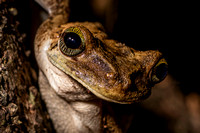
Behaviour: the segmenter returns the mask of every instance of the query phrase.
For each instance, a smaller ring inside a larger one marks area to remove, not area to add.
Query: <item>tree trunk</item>
[[[19,22],[15,20],[15,19],[18,14],[16,7],[13,7],[15,0],[0,0],[0,133],[21,132],[52,132],[52,127],[49,121],[50,121],[46,112],[44,108],[41,104],[42,104],[40,96],[38,92],[37,86],[36,82],[37,78],[36,72],[32,69],[25,54],[23,40],[25,34],[19,33],[18,28]]]

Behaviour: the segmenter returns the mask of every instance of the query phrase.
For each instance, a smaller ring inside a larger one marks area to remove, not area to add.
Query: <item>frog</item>
[[[166,77],[168,65],[161,52],[155,50],[139,51],[125,45],[125,44],[109,38],[105,31],[104,27],[98,22],[69,22],[70,11],[69,0],[34,0],[46,10],[49,16],[39,27],[35,36],[34,47],[35,56],[39,69],[39,75],[38,82],[42,99],[43,99],[55,129],[59,133],[77,132],[84,133],[93,132],[97,133],[104,132],[105,114],[103,110],[106,108],[104,104],[109,105],[109,103],[122,104],[129,104],[136,103],[145,99],[150,95],[152,87],[157,83],[161,82]],[[116,132],[124,132],[124,130],[116,123],[114,118],[110,118],[113,124],[111,128]]]

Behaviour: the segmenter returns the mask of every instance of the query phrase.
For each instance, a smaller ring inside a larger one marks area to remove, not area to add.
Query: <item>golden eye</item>
[[[62,33],[60,40],[59,38],[59,48],[61,52],[65,55],[70,56],[74,56],[79,54],[84,51],[85,47],[85,41],[84,36],[80,29],[76,27],[71,27],[67,29]]]
[[[158,83],[162,81],[163,79],[164,81],[164,79],[167,75],[168,69],[168,65],[165,59],[163,58],[159,60],[157,64],[156,64],[152,70],[151,77],[151,82],[155,84],[156,83]]]

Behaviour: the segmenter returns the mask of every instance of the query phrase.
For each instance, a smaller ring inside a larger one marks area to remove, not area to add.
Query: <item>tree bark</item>
[[[45,109],[42,105],[41,99],[38,91],[36,82],[37,78],[36,72],[31,67],[27,57],[25,55],[23,37],[24,39],[25,34],[21,34],[18,30],[18,25],[21,24],[17,21],[15,19],[18,14],[17,9],[13,7],[15,0],[0,0],[0,133],[21,132],[52,132],[51,124],[49,118]]]

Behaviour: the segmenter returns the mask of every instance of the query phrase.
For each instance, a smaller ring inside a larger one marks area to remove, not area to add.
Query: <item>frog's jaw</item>
[[[138,51],[134,51],[132,54],[134,55],[134,59],[127,59],[129,58],[133,58],[132,56],[123,58],[122,57],[118,57],[115,62],[110,61],[103,56],[98,54],[98,52],[90,52],[90,55],[85,56],[81,56],[75,59],[69,59],[62,55],[58,48],[54,48],[47,52],[48,60],[56,67],[77,81],[94,94],[98,97],[105,100],[116,103],[127,104],[140,101],[141,100],[148,95],[151,90],[152,85],[149,85],[149,72],[161,56],[160,52],[156,51],[143,51],[145,52]],[[102,72],[94,72],[96,71],[102,70]],[[129,65],[132,63],[132,66]],[[86,64],[84,60],[86,60]],[[103,63],[103,68],[102,66]],[[107,80],[106,78],[107,75]]]

